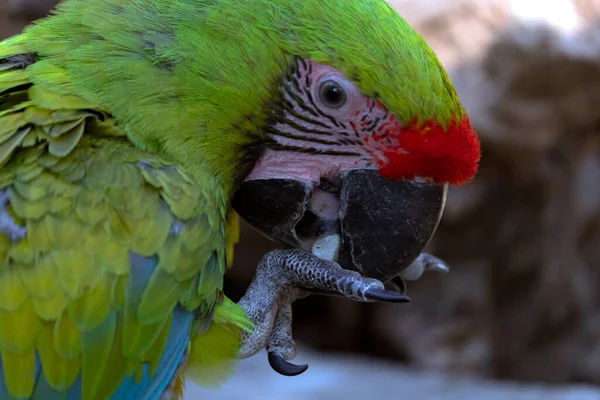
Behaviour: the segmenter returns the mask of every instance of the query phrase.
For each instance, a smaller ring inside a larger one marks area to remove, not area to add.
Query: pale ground
[[[306,374],[296,377],[282,377],[273,372],[268,365],[266,354],[260,353],[256,356],[241,362],[236,375],[221,388],[217,390],[189,387],[185,399],[220,400],[364,400],[375,399],[430,400],[600,400],[600,389],[583,386],[571,386],[555,387],[543,385],[531,385],[516,383],[501,383],[434,373],[420,372],[375,360],[316,353],[304,348],[299,350],[296,362],[301,363],[307,362],[310,366]]]

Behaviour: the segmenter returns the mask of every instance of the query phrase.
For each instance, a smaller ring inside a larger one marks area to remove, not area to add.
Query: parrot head
[[[333,234],[341,235],[341,244],[335,258],[343,267],[358,270],[362,275],[383,280],[391,279],[412,262],[423,250],[435,232],[443,211],[448,185],[464,185],[476,174],[480,153],[479,141],[446,73],[435,55],[420,36],[385,1],[321,1],[319,9],[300,5],[290,26],[303,26],[309,34],[286,37],[287,51],[293,55],[293,61],[279,83],[264,132],[264,150],[236,193],[233,206],[243,218],[266,236],[292,246],[310,250],[318,238]]]

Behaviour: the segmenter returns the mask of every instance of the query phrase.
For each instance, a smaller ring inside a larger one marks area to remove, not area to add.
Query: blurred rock
[[[600,1],[575,2],[559,0],[551,2],[519,1],[453,2],[434,15],[427,15],[411,21],[440,54],[482,140],[483,156],[480,174],[471,185],[450,191],[447,211],[432,246],[435,253],[453,265],[450,276],[430,276],[410,287],[414,301],[410,310],[379,306],[376,339],[388,341],[399,355],[419,365],[472,372],[506,378],[561,382],[582,380],[600,384],[598,339],[600,239],[600,154],[598,124],[600,120],[600,34]],[[396,2],[401,12],[405,1]]]

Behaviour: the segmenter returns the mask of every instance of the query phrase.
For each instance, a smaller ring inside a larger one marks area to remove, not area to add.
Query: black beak
[[[433,237],[443,213],[448,185],[442,185],[402,180],[388,180],[381,177],[376,170],[352,170],[341,174],[336,178],[339,203],[338,220],[324,220],[307,210],[315,187],[309,183],[282,179],[247,181],[242,184],[233,201],[233,206],[240,216],[265,236],[293,247],[309,250],[316,239],[327,234],[340,233],[341,245],[337,261],[342,267],[358,271],[364,276],[385,282],[395,277],[418,257]]]

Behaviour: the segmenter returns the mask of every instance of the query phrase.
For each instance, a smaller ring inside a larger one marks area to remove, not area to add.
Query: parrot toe
[[[425,265],[425,270],[428,271],[440,272],[445,273],[449,273],[450,271],[449,265],[444,261],[430,254],[424,253],[419,257],[422,257]]]
[[[432,271],[436,272],[449,273],[450,270],[448,264],[444,261],[428,253],[422,253],[406,268],[399,274],[386,283],[386,285],[394,287],[395,291],[402,294],[405,294],[407,290],[406,281],[415,281],[421,278],[426,271]]]
[[[422,276],[425,271],[431,271],[447,273],[449,272],[449,267],[446,262],[428,253],[423,253],[398,275],[404,280],[413,281],[418,280]]]

